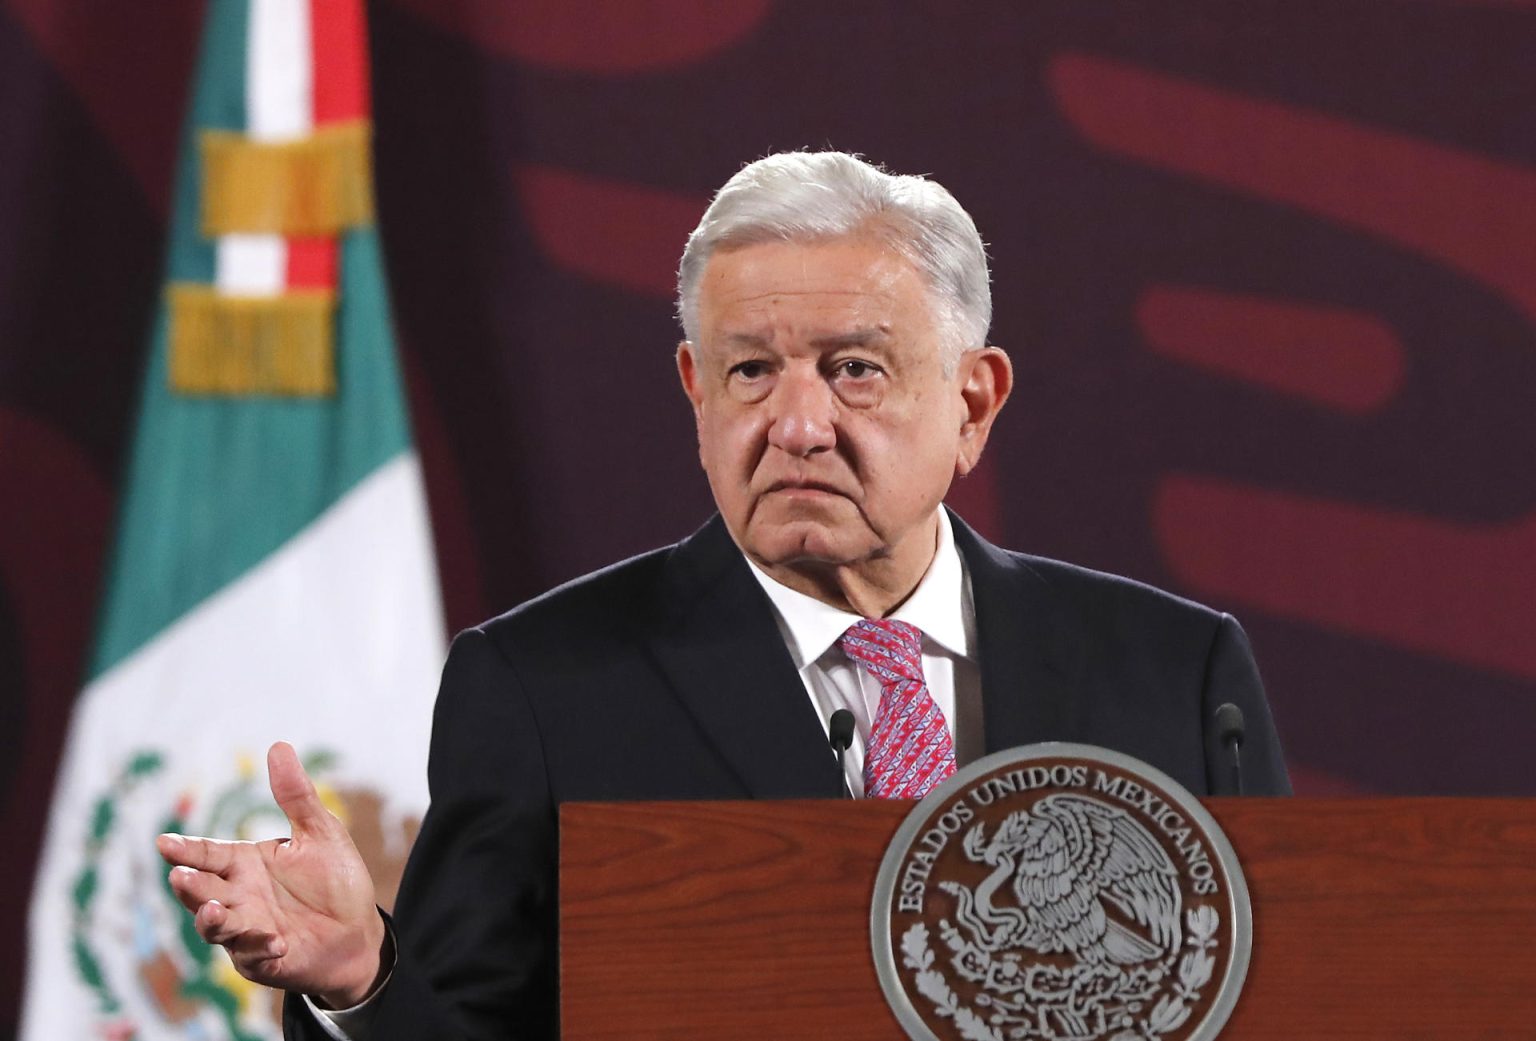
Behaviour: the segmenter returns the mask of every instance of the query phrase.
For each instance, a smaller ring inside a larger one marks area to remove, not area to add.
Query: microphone
[[[844,763],[844,753],[852,744],[855,727],[855,718],[848,709],[839,709],[833,712],[829,720],[828,733],[829,744],[836,754],[839,772],[843,779],[844,794],[850,798],[852,794],[847,784]]]
[[[1224,747],[1230,748],[1233,785],[1236,794],[1242,796],[1243,788],[1240,750],[1244,740],[1245,725],[1242,710],[1235,704],[1228,702],[1219,706],[1214,712],[1214,721],[1220,743]]]

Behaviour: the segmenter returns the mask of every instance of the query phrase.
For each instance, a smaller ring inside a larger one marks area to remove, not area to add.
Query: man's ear
[[[958,364],[956,375],[964,408],[955,472],[961,476],[968,474],[977,464],[987,441],[993,422],[1009,397],[1013,384],[1013,372],[1010,359],[1001,348],[990,346],[965,352]]]
[[[679,343],[676,354],[676,363],[681,385],[693,408],[696,422],[701,418],[702,392],[702,377],[699,371],[694,345],[685,340]]]

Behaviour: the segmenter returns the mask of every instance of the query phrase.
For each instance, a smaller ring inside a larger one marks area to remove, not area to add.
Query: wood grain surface
[[[570,1039],[804,1038],[897,1041],[904,1036],[881,995],[869,949],[870,900],[879,860],[911,802],[828,802],[567,804],[561,811],[561,989],[563,1036]],[[1254,951],[1246,985],[1222,1039],[1536,1039],[1536,800],[1458,799],[1206,799],[1244,865],[1254,905]]]

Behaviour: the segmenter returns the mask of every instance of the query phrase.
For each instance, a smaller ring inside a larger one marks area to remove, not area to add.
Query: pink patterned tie
[[[931,696],[924,677],[921,660],[921,630],[907,623],[888,620],[863,620],[850,627],[838,641],[843,651],[880,681],[881,698],[872,726],[864,764],[865,796],[872,798],[921,798],[956,771],[952,739],[942,711]]]

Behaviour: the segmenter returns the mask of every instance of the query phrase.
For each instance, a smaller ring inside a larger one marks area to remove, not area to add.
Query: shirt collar
[[[963,561],[956,547],[947,510],[938,509],[938,543],[932,563],[914,591],[889,617],[919,627],[927,639],[957,657],[971,658],[975,640],[974,609]],[[861,620],[859,616],[824,603],[775,581],[748,558],[750,568],[772,603],[779,626],[798,671],[823,656],[851,625]]]

